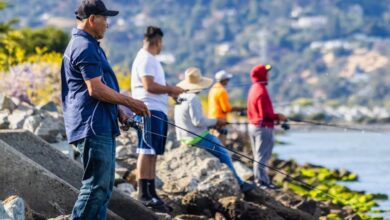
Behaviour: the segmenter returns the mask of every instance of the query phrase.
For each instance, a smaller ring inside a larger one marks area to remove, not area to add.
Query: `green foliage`
[[[11,20],[4,22],[0,22],[0,36],[4,33],[5,33],[11,29],[11,26],[15,24],[16,22],[17,24],[18,19],[11,19]],[[0,0],[0,11],[5,9],[7,6],[7,2],[2,0]]]
[[[68,41],[68,35],[62,31],[51,27],[45,27],[47,28],[34,29],[26,28],[14,30],[11,30],[0,36],[0,70],[8,70],[9,67],[28,61],[34,61],[34,56],[43,54],[53,52],[62,53],[65,49],[66,45]]]
[[[342,170],[332,170],[322,167],[307,165],[300,167],[296,167],[295,163],[291,162],[289,167],[296,169],[288,169],[288,167],[284,167],[285,171],[292,172],[289,174],[315,187],[315,189],[308,189],[295,182],[284,182],[286,183],[279,182],[280,185],[284,184],[287,187],[299,195],[303,196],[307,196],[314,199],[322,201],[332,201],[332,203],[344,206],[350,206],[355,211],[364,219],[370,219],[375,218],[364,214],[371,211],[373,207],[377,207],[377,203],[373,200],[380,198],[387,198],[380,195],[367,194],[363,192],[354,191],[337,183],[340,181],[357,181],[358,177],[357,174]],[[342,219],[337,214],[330,214],[326,217],[329,219]]]

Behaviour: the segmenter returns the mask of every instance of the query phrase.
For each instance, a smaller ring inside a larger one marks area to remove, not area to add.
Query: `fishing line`
[[[233,153],[234,154],[246,159],[250,160],[251,162],[260,164],[261,166],[266,167],[270,169],[287,177],[287,179],[291,181],[289,182],[293,182],[297,183],[307,189],[312,190],[316,190],[333,199],[335,199],[346,202],[344,200],[337,197],[321,190],[302,181],[301,181],[290,175],[271,166],[267,165],[255,160],[248,156],[230,148],[224,146],[213,141],[203,137],[193,132],[176,125],[173,123],[156,116],[153,115],[151,116],[170,125],[202,139],[208,141],[208,142],[213,144],[213,145],[221,147]]]

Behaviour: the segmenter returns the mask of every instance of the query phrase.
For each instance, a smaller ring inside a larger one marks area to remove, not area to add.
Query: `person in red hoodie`
[[[271,65],[257,65],[252,69],[250,74],[252,82],[253,83],[250,89],[247,102],[247,113],[249,124],[249,133],[254,159],[260,163],[254,163],[253,167],[254,175],[254,180],[257,185],[264,189],[276,189],[276,187],[270,180],[265,166],[261,165],[262,164],[266,165],[272,154],[274,143],[274,123],[280,121],[285,121],[288,119],[282,114],[274,113],[272,102],[269,95],[266,87],[268,83],[268,73],[271,69]]]

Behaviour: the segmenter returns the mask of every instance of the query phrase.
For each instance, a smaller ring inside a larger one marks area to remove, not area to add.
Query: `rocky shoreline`
[[[283,188],[279,191],[256,189],[244,195],[240,191],[239,187],[229,169],[217,159],[205,151],[197,148],[180,145],[175,139],[175,134],[171,132],[166,146],[167,152],[163,157],[159,158],[157,170],[158,180],[156,185],[161,196],[168,204],[163,209],[155,210],[160,219],[243,219],[247,220],[254,219],[367,219],[365,212],[370,210],[375,204],[374,199],[379,197],[359,192],[351,192],[358,200],[364,198],[363,202],[372,204],[364,207],[359,203],[347,204],[325,196],[320,191],[316,193],[293,184],[287,177],[276,172],[270,172],[273,181]],[[26,129],[55,146],[59,146],[58,142],[63,142],[65,135],[62,117],[53,103],[38,107],[4,96],[0,96],[0,129]],[[308,164],[300,166],[293,161],[285,161],[274,158],[269,165],[288,174],[295,179],[309,183],[330,194],[345,194],[347,189],[337,189],[336,181],[344,180],[351,181],[356,180],[356,175],[344,170],[337,170],[331,171],[325,168]],[[117,160],[115,185],[117,190],[130,197],[136,198],[137,181],[135,181],[136,155],[135,148],[137,141],[136,134],[133,129],[128,132],[123,132],[117,140],[116,156]],[[23,195],[15,195],[21,197],[1,198],[5,202],[0,203],[0,219],[9,217],[23,210],[26,219],[47,219],[46,217],[38,214],[39,210],[31,210],[23,199]],[[230,136],[229,147],[247,155],[251,155],[245,134],[238,132],[233,132]],[[233,156],[235,166],[239,174],[245,179],[250,181],[253,177],[250,161]],[[17,200],[20,208],[18,212],[9,208],[9,202]],[[66,214],[55,219],[67,219]]]

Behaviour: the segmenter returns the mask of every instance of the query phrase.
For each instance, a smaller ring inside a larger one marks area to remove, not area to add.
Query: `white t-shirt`
[[[142,82],[141,78],[144,76],[154,76],[154,82],[161,85],[166,85],[165,73],[160,62],[156,58],[156,57],[144,49],[142,47],[137,54],[132,66],[132,73],[131,82],[132,96],[133,98],[141,100],[145,103],[149,110],[163,111],[167,115],[168,107],[168,94],[155,94],[147,92],[144,88]]]

